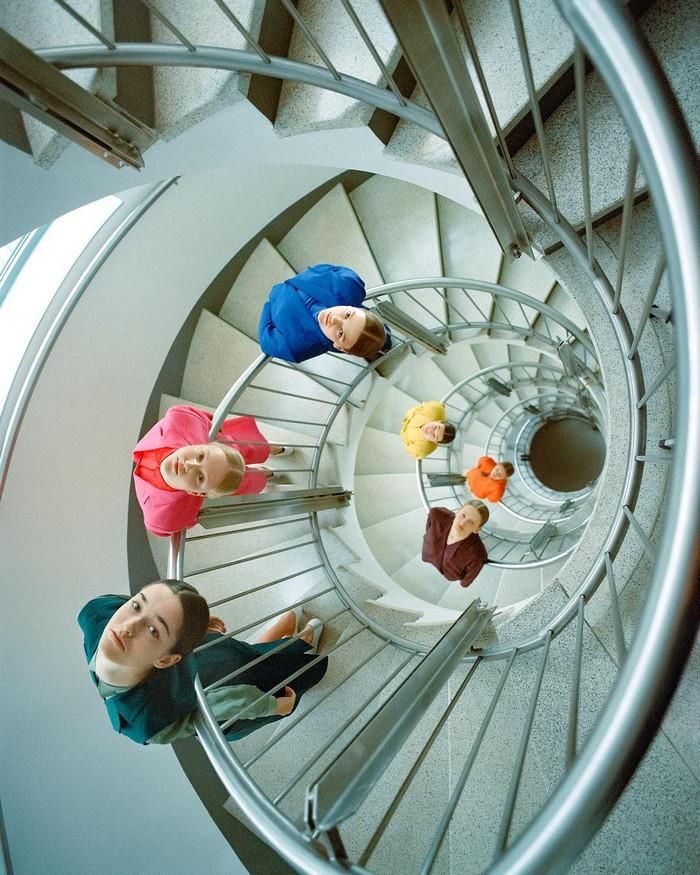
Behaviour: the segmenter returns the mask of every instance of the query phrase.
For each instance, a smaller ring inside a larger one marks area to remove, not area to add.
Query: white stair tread
[[[362,433],[359,443],[356,461],[356,475],[390,473],[415,473],[415,460],[406,453],[398,433],[389,432],[367,426]]]
[[[281,134],[296,134],[304,131],[365,125],[373,111],[370,106],[335,92],[287,80],[283,84],[275,125]],[[323,50],[337,69],[343,73],[370,82],[379,83],[382,75],[357,30],[345,14],[329,7],[325,0],[300,0],[298,10]],[[392,70],[400,56],[395,37],[378,3],[355,3],[355,10],[387,67]],[[289,59],[324,67],[323,60],[299,27],[295,24],[288,52]]]
[[[487,221],[479,214],[445,197],[439,195],[437,199],[445,276],[462,277],[497,283],[503,255]]]
[[[391,385],[386,390],[383,398],[373,411],[368,420],[368,424],[375,428],[396,434],[400,433],[403,418],[408,410],[427,399],[419,399]]]
[[[438,360],[443,356],[427,354],[417,356],[408,366],[402,369],[400,379],[396,382],[395,386],[414,395],[418,394],[422,400],[439,400],[451,390],[453,384],[440,367]]]
[[[422,506],[415,471],[407,473],[356,474],[354,480],[354,497],[359,523],[364,528]]]
[[[272,286],[294,276],[294,270],[267,239],[262,239],[239,272],[219,313],[220,317],[248,335],[252,339],[257,340],[259,319],[262,308]]]
[[[223,108],[243,98],[249,80],[248,76],[215,69],[155,66],[153,82],[157,129],[165,139],[170,139]],[[192,43],[243,50],[247,45],[245,39],[216,6],[206,0],[169,0],[166,14],[175,26],[183,32]],[[265,4],[259,0],[237,0],[231,9],[255,39],[259,33]],[[169,43],[175,39],[171,31],[156,16],[150,14],[153,41]]]
[[[442,272],[442,266],[436,208],[435,195],[424,188],[387,177],[376,175],[364,182],[351,193],[350,198],[385,281],[389,282],[402,280],[408,277],[439,276]]]
[[[279,245],[278,250],[294,268],[296,272],[302,272],[312,265],[319,263],[343,264],[355,270],[363,279],[367,288],[383,283],[381,274],[344,188],[339,184],[332,189],[306,213],[286,235]]]
[[[384,569],[390,574],[414,557],[420,550],[426,522],[426,512],[420,507],[363,529],[363,534],[371,550]]]

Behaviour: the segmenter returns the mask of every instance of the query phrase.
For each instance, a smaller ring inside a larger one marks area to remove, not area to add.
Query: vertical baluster
[[[519,0],[509,0],[522,64],[527,86],[531,110],[538,140],[550,200],[556,222],[561,221],[556,199],[543,123],[535,86],[520,7]]]
[[[464,678],[454,696],[449,703],[422,749],[420,753],[373,834],[358,861],[358,866],[365,866],[369,860],[376,846],[384,833],[389,822],[400,802],[404,797],[407,790],[421,765],[430,751],[441,730],[464,691],[481,660],[481,657],[477,657]]]
[[[341,76],[327,55],[318,42],[301,15],[290,0],[280,0],[287,11],[297,24],[307,39],[321,58],[326,67],[336,80],[341,80]]]
[[[619,246],[618,266],[614,292],[613,309],[614,315],[619,312],[621,293],[628,240],[633,208],[634,190],[637,168],[637,153],[632,143],[630,145],[627,169],[627,174],[625,194],[623,204],[622,221]]]
[[[109,49],[116,50],[116,45],[98,29],[93,26],[89,21],[76,10],[65,0],[53,0],[58,5],[79,23]]]
[[[605,557],[606,573],[610,594],[612,610],[612,619],[615,638],[618,663],[622,664],[626,655],[626,647],[619,604],[619,599],[615,582],[611,557],[609,552],[606,552]]]
[[[495,845],[495,857],[499,856],[506,844],[521,778],[530,735],[547,660],[553,631],[548,630],[544,640],[543,651],[536,679],[531,694],[528,710],[521,734],[519,746],[514,765],[513,774],[504,806],[503,814]]]
[[[650,540],[640,525],[633,513],[628,506],[624,506],[623,511],[630,523],[632,527],[639,537],[642,544],[643,548],[649,559],[654,561],[655,559],[656,552]]]
[[[577,744],[578,717],[580,688],[581,663],[583,638],[584,614],[585,600],[583,594],[578,601],[576,645],[570,694],[568,731],[567,735],[566,766],[570,766],[576,754]]]
[[[498,119],[490,92],[466,16],[461,2],[454,3],[454,5],[471,58],[473,62],[475,71],[483,93],[500,148],[508,169],[511,179],[515,179],[516,173],[509,150]]]
[[[406,105],[406,101],[397,86],[391,74],[378,53],[367,32],[356,13],[349,0],[341,0],[342,4],[356,29],[383,75],[387,83],[402,107]]]
[[[244,38],[248,44],[261,58],[266,63],[271,63],[271,59],[240,21],[223,0],[213,0],[223,13],[236,28]]]
[[[637,403],[637,408],[640,409],[644,406],[652,395],[653,395],[675,367],[675,359],[669,359],[669,360]]]
[[[496,707],[518,651],[516,647],[511,653],[509,660],[502,672],[498,684],[490,702],[466,761],[457,781],[435,833],[430,847],[420,870],[420,875],[429,875],[441,846],[458,802],[477,756]]]
[[[584,215],[589,266],[593,267],[593,241],[590,185],[590,170],[588,144],[588,122],[586,96],[585,55],[577,39],[575,46],[574,63],[576,98],[582,181]]]
[[[196,52],[195,46],[190,42],[165,14],[161,12],[152,0],[140,0],[162,24],[191,52]]]
[[[658,257],[653,278],[643,304],[639,322],[627,357],[631,360],[635,354],[641,338],[643,331],[648,319],[664,272],[666,267],[666,261],[665,252],[662,250]]]

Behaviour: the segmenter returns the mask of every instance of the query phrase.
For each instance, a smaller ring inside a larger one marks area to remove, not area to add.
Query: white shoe
[[[293,447],[286,446],[281,449],[281,451],[271,456],[273,458],[284,456],[290,456],[294,454],[296,449],[297,448]]]
[[[319,642],[323,631],[324,625],[320,619],[315,617],[310,619],[306,625],[313,630],[312,639],[311,643],[306,651],[309,654],[317,654]]]

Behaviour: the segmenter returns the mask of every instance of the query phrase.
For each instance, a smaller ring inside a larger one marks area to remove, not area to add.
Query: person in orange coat
[[[475,467],[466,472],[465,477],[471,493],[478,498],[494,503],[501,501],[506,490],[508,478],[514,473],[513,465],[506,461],[497,462],[489,456],[483,456],[478,459]]]

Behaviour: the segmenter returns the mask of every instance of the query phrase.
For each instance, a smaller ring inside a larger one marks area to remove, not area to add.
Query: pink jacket
[[[143,511],[145,524],[148,530],[158,535],[165,536],[195,525],[204,499],[183,491],[166,491],[153,486],[134,473],[134,481],[137,498]],[[134,462],[139,462],[139,451],[169,447],[174,450],[187,445],[209,443],[208,435],[213,415],[192,406],[179,405],[171,408],[162,419],[153,426],[139,442],[134,450]],[[216,439],[231,445],[241,453],[246,464],[260,464],[269,457],[269,445],[257,428],[255,421],[252,417],[236,417],[226,421]],[[242,483],[234,494],[262,492],[266,484],[264,472],[254,471],[245,471]]]

